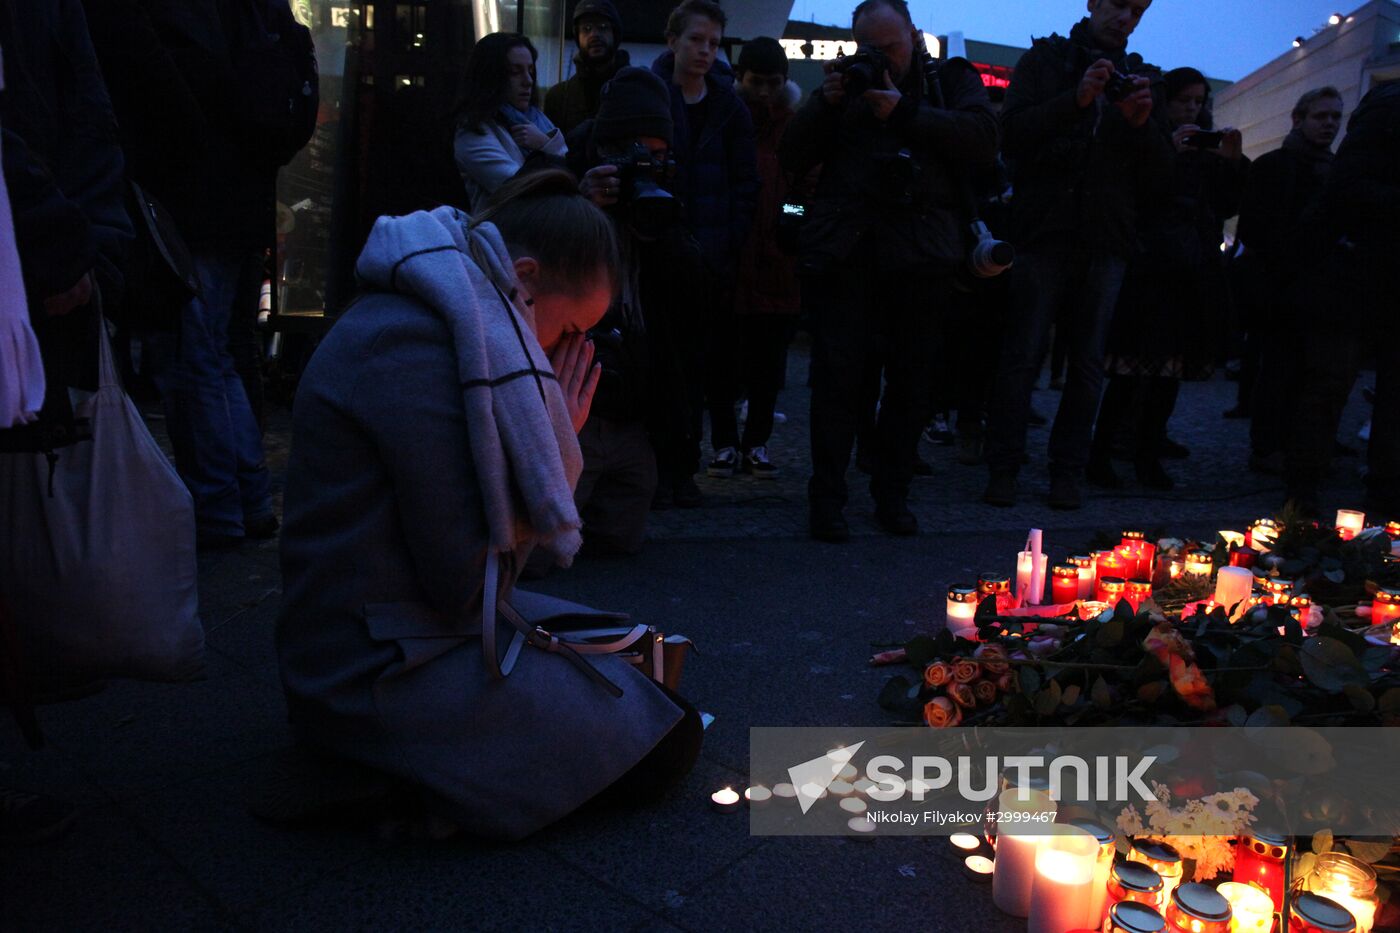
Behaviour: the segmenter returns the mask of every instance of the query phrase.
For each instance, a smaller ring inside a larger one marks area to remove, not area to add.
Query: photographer
[[[1015,193],[1012,210],[1019,253],[1012,279],[1013,317],[1005,334],[997,387],[990,406],[987,457],[991,477],[983,501],[996,506],[1014,506],[1032,392],[1055,316],[1063,304],[1070,365],[1050,442],[1050,507],[1077,510],[1082,504],[1078,481],[1087,464],[1091,433],[1102,384],[1105,342],[1128,262],[1136,247],[1137,200],[1170,181],[1173,151],[1166,131],[1152,118],[1152,85],[1158,72],[1126,49],[1127,42],[1152,0],[1091,0],[1088,17],[1076,24],[1067,38],[1056,35],[1037,40],[1017,65],[1003,109],[1004,154],[1012,164]]]
[[[580,189],[608,214],[618,233],[622,260],[620,293],[601,323],[590,332],[604,371],[593,413],[580,436],[586,466],[575,497],[584,521],[587,547],[635,554],[643,544],[647,512],[654,502],[674,502],[674,484],[656,479],[689,474],[697,460],[699,438],[690,425],[698,401],[690,390],[697,367],[691,333],[702,310],[696,297],[702,281],[700,248],[685,226],[681,202],[664,189],[675,169],[669,153],[674,131],[668,90],[663,79],[642,68],[625,68],[603,87],[597,118],[581,124],[572,136],[573,168],[584,177]]]
[[[994,160],[998,132],[985,87],[970,66],[946,63],[935,81],[926,73],[922,39],[903,0],[865,0],[853,12],[853,33],[860,47],[858,54],[830,64],[823,84],[792,119],[780,148],[784,169],[799,175],[824,163],[802,236],[803,297],[816,329],[812,361],[812,478],[809,484],[811,534],[819,540],[842,541],[850,534],[843,513],[847,498],[845,478],[856,431],[867,361],[878,354],[885,364],[887,387],[877,423],[871,491],[879,524],[891,534],[915,535],[918,523],[906,503],[925,406],[937,312],[948,304],[955,272],[966,262],[968,245],[964,172]]]

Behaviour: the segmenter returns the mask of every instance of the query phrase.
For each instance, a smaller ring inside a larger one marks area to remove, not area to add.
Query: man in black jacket
[[[596,115],[599,110],[601,87],[630,62],[628,51],[620,49],[622,25],[619,13],[611,0],[578,0],[572,19],[578,50],[573,58],[575,73],[570,78],[551,87],[545,96],[544,111],[549,120],[567,136],[580,124]]]
[[[878,353],[884,360],[887,385],[879,416],[871,488],[879,524],[891,534],[916,534],[918,524],[906,505],[916,447],[924,416],[937,315],[948,304],[954,271],[965,261],[967,247],[964,172],[995,160],[997,126],[985,87],[971,67],[947,62],[935,78],[925,68],[922,39],[903,0],[865,0],[853,12],[853,33],[862,50],[876,52],[887,61],[870,70],[868,89],[851,94],[853,69],[831,67],[823,84],[792,119],[779,150],[784,167],[799,177],[820,164],[823,168],[802,235],[803,298],[814,322],[811,428],[813,475],[809,484],[812,536],[838,542],[850,534],[842,511],[848,498],[845,480],[862,399],[861,384],[868,360]]]
[[[1005,154],[1014,169],[1013,221],[1019,254],[1013,274],[1013,315],[1003,343],[997,386],[990,405],[987,458],[991,475],[983,500],[998,507],[1016,504],[1016,476],[1024,456],[1030,397],[1056,311],[1064,304],[1070,359],[1065,388],[1050,441],[1051,507],[1072,509],[1081,507],[1078,479],[1087,464],[1092,428],[1101,389],[1106,338],[1129,256],[1134,249],[1137,197],[1169,178],[1173,150],[1166,132],[1152,118],[1152,85],[1158,71],[1126,51],[1127,42],[1152,0],[1089,0],[1089,16],[1078,23],[1068,36],[1037,40],[1018,64],[1001,114]]]

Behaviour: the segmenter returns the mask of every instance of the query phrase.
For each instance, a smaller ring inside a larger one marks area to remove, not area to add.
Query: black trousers
[[[896,272],[880,272],[855,259],[803,280],[803,300],[813,319],[811,434],[812,475],[808,495],[813,504],[844,506],[847,500],[846,474],[866,393],[862,391],[872,359],[884,363],[885,389],[874,431],[872,494],[878,502],[901,502],[907,497],[919,435],[926,410],[939,316],[948,306],[952,289],[950,277],[941,269],[922,267]]]
[[[797,316],[778,314],[734,314],[731,337],[721,354],[712,359],[712,365],[728,368],[721,392],[712,391],[710,400],[711,444],[716,451],[731,446],[743,452],[767,445],[772,433],[774,413],[778,394],[784,382],[788,346],[795,332]],[[739,433],[734,406],[741,389],[748,399],[748,413],[742,437]]]

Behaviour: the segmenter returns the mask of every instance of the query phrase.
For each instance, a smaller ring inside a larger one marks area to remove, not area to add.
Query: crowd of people
[[[1208,80],[1190,66],[1161,71],[1127,48],[1152,0],[1090,0],[1087,17],[1029,49],[999,105],[969,62],[931,58],[904,0],[862,0],[851,15],[858,52],[829,63],[822,84],[803,101],[776,38],[747,37],[732,67],[723,54],[727,14],[714,0],[684,0],[667,19],[667,50],[648,67],[632,66],[611,0],[580,0],[574,7],[575,73],[542,96],[530,39],[510,32],[482,37],[465,64],[453,146],[462,203],[376,222],[355,269],[362,293],[320,343],[298,386],[282,531],[284,596],[276,638],[293,724],[306,745],[429,791],[436,814],[480,833],[518,839],[592,799],[634,799],[661,791],[695,762],[702,732],[697,711],[673,691],[606,653],[588,659],[507,602],[517,579],[589,553],[637,553],[652,510],[703,505],[695,476],[775,478],[769,450],[790,344],[801,323],[811,334],[810,534],[821,541],[846,540],[849,466],[868,472],[876,521],[894,536],[918,533],[908,499],[926,426],[954,423],[962,461],[987,465],[986,503],[1015,506],[1034,389],[1054,340],[1066,369],[1048,447],[1051,507],[1081,508],[1081,483],[1118,488],[1117,452],[1124,450],[1143,486],[1171,489],[1164,461],[1188,455],[1167,433],[1182,381],[1211,375],[1231,328],[1244,332],[1238,416],[1251,418],[1251,469],[1282,474],[1298,507],[1317,511],[1345,402],[1369,353],[1378,363],[1367,480],[1374,512],[1400,517],[1400,316],[1381,272],[1400,244],[1400,83],[1367,94],[1338,153],[1342,96],[1329,87],[1303,94],[1282,148],[1250,163],[1239,130],[1213,128]],[[83,437],[72,390],[89,387],[104,314],[143,336],[140,366],[159,387],[179,473],[191,495],[201,550],[279,533],[239,332],[256,300],[277,171],[307,140],[315,123],[315,52],[284,2],[50,1],[2,6],[4,171],[23,282],[12,281],[0,361],[43,373],[5,396],[3,446],[54,456]],[[1225,221],[1239,215],[1234,243],[1223,251]],[[582,691],[566,664],[600,685]],[[496,749],[489,776],[477,751]],[[1188,311],[1216,334],[1182,323]]]

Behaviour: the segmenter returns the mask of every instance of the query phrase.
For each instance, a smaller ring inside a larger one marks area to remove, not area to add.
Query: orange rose
[[[978,704],[972,685],[963,683],[954,683],[947,686],[948,696],[959,706],[966,709],[974,709]]]
[[[1164,621],[1152,628],[1142,646],[1168,669],[1170,682],[1180,698],[1194,709],[1204,712],[1211,712],[1217,707],[1212,688],[1197,664],[1190,643],[1168,622]]]
[[[924,673],[924,681],[927,686],[936,688],[942,686],[950,681],[953,675],[953,667],[945,662],[932,662],[926,666]]]
[[[998,644],[984,644],[975,650],[974,657],[989,675],[999,675],[1007,671],[1009,667],[1007,663],[1007,654],[1004,648]]]
[[[991,681],[983,679],[976,682],[972,685],[973,692],[976,700],[979,706],[985,706],[989,705],[995,701],[998,695],[998,688],[996,684]]]
[[[953,680],[960,684],[969,684],[978,678],[981,673],[981,665],[974,660],[963,658],[956,658],[953,663]]]
[[[1019,686],[1019,681],[1016,673],[1010,670],[999,675],[996,679],[996,686],[999,691],[1004,694],[1008,694],[1018,692]]]
[[[931,728],[944,728],[956,726],[961,722],[962,714],[961,708],[946,697],[941,696],[933,699],[926,704],[924,710],[924,720]]]

